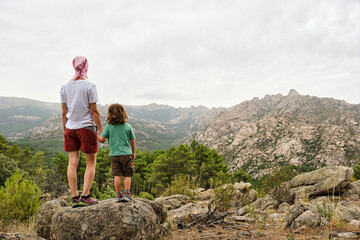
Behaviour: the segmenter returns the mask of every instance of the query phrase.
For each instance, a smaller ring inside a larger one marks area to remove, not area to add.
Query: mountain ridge
[[[299,94],[296,90],[291,89],[287,95],[278,94],[272,95],[267,94],[262,98],[257,97],[242,102],[230,108],[209,108],[202,106],[186,108],[177,108],[166,105],[153,104],[138,106],[125,106],[129,114],[129,123],[133,125],[140,148],[146,150],[166,149],[181,143],[189,143],[194,139],[210,148],[214,149],[224,156],[225,161],[229,164],[231,172],[241,168],[254,177],[262,176],[269,169],[276,165],[293,164],[310,168],[315,168],[327,165],[338,165],[351,166],[360,161],[360,104],[351,104],[341,100]],[[58,144],[58,148],[62,148],[62,134],[60,110],[46,119],[38,119],[33,115],[24,113],[24,105],[22,110],[16,107],[16,114],[11,115],[7,114],[7,121],[17,124],[22,123],[38,123],[37,125],[25,130],[13,132],[8,139],[45,145]],[[104,123],[108,105],[98,105]],[[5,122],[0,122],[3,127]],[[6,128],[11,129],[12,125]]]
[[[313,167],[319,167],[323,165],[351,165],[360,161],[360,135],[360,104],[348,104],[342,100],[337,100],[330,98],[321,98],[305,95],[301,95],[294,90],[290,90],[289,94],[285,96],[280,94],[268,95],[261,99],[257,98],[243,102],[226,111],[217,114],[195,134],[194,139],[210,148],[216,149],[228,162],[232,171],[242,168],[254,176],[261,176],[265,170],[277,164],[284,164],[288,163]]]
[[[153,103],[148,105],[134,106],[125,106],[129,116],[129,123],[133,125],[138,141],[138,146],[146,150],[166,149],[174,145],[181,143],[182,139],[186,138],[188,134],[194,132],[203,124],[215,113],[221,109],[214,108],[210,109],[203,106],[184,108],[180,107],[176,108],[168,105],[162,105]],[[59,103],[48,103],[30,99],[22,98],[12,98],[0,97],[0,104],[3,117],[1,124],[0,134],[4,135],[10,141],[30,142],[38,144],[45,145],[42,141],[51,140],[52,145],[58,141],[56,149],[61,149],[62,142],[61,109]],[[108,105],[97,104],[104,125],[105,123]],[[35,114],[45,112],[47,113],[40,116]],[[25,111],[25,109],[33,109],[33,111]],[[16,128],[21,125],[25,127]],[[6,131],[6,129],[11,129],[11,131]]]

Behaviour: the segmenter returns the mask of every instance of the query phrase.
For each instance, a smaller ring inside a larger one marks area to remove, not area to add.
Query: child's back
[[[118,123],[116,124],[109,124],[106,126],[102,135],[108,139],[110,147],[110,156],[127,155],[131,155],[132,153],[131,142],[130,140],[134,139],[135,137],[132,127],[130,124],[126,123],[120,124],[122,123]]]
[[[100,142],[104,143],[108,139],[110,147],[110,152],[112,168],[112,176],[114,176],[114,183],[116,191],[116,197],[117,201],[131,201],[132,199],[130,191],[131,182],[131,178],[135,173],[135,169],[133,161],[135,158],[135,135],[132,126],[126,122],[128,118],[127,114],[124,108],[121,104],[111,104],[109,107],[106,121],[108,122],[104,129],[103,133],[98,138]],[[124,193],[121,192],[121,178],[124,177]]]

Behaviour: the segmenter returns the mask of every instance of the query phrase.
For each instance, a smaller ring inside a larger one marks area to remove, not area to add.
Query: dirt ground
[[[264,225],[256,223],[252,224],[244,223],[237,223],[233,224],[223,224],[211,227],[196,226],[189,229],[178,229],[169,232],[162,240],[191,240],[196,239],[213,240],[217,239],[230,240],[254,239],[261,240],[301,240],[320,240],[329,239],[333,240],[348,239],[346,240],[360,239],[360,232],[357,232],[354,228],[348,229],[336,229],[332,227],[309,229],[304,229],[297,233],[292,232],[284,227],[268,224]],[[348,231],[357,233],[357,237],[345,238],[337,237],[337,233],[350,232]],[[358,228],[357,231],[360,231]]]

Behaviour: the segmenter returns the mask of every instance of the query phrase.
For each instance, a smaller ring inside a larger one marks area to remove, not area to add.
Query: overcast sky
[[[117,102],[129,105],[141,105],[154,103],[185,107],[201,105],[209,107],[229,107],[256,97],[262,98],[267,94],[288,94],[290,89],[296,89],[300,94],[341,99],[351,103],[360,104],[360,0],[303,0],[299,1],[279,0],[189,0],[152,0],[129,1],[111,0],[0,0],[0,96],[23,97],[52,102],[59,102],[59,88],[73,77],[72,59],[76,56],[86,56],[89,61],[89,80],[96,83],[101,104]]]

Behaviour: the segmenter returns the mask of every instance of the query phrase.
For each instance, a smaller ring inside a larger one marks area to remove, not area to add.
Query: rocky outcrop
[[[200,190],[196,191],[196,195],[197,199],[201,201],[208,200],[209,200],[215,197],[215,194],[213,189],[210,189],[201,191]]]
[[[291,164],[318,168],[325,165],[331,166],[335,165],[352,166],[359,160],[360,146],[360,105],[354,105],[338,100],[300,95],[291,90],[287,96],[279,95],[266,96],[262,99],[255,98],[250,101],[246,101],[216,115],[196,133],[195,139],[210,148],[214,148],[230,162],[231,171],[235,171],[240,168],[244,169],[249,174],[255,178],[268,173],[266,169],[273,167],[275,162],[282,164],[289,161]]]
[[[179,194],[175,194],[177,195],[174,195],[166,197],[160,197],[154,200],[164,205],[167,210],[171,210],[179,208],[189,203],[190,202],[190,198],[188,196]]]
[[[167,217],[167,210],[165,206],[160,202],[158,201],[154,201],[146,199],[139,198],[136,200],[141,201],[142,201],[151,206],[159,220],[161,224],[164,223]]]
[[[168,221],[170,222],[174,222],[178,225],[184,225],[188,223],[192,222],[204,215],[208,212],[208,208],[200,204],[193,203],[189,203],[179,208],[172,210],[171,209],[168,213]]]
[[[163,234],[164,229],[160,223],[162,220],[157,217],[164,215],[158,211],[158,216],[147,202],[139,199],[132,202],[123,203],[119,203],[112,199],[101,201],[96,205],[76,208],[66,207],[59,207],[59,202],[54,201],[42,206],[39,212],[40,220],[37,220],[37,231],[40,236],[45,237],[49,239],[48,231],[50,228],[50,238],[54,240],[61,239],[61,240],[74,239],[156,239]],[[44,213],[51,214],[51,221],[47,226],[44,220],[50,218]],[[158,209],[162,209],[160,205],[154,204]]]
[[[351,183],[349,181],[353,175],[353,169],[346,167],[334,166],[332,167],[325,167],[311,172],[300,174],[284,184],[291,187],[286,190],[293,194],[295,198],[293,203],[280,202],[269,194],[257,200],[249,206],[242,207],[236,214],[239,216],[246,216],[250,215],[250,210],[253,206],[252,212],[260,215],[266,212],[270,212],[269,216],[273,219],[281,219],[285,213],[285,226],[294,231],[299,231],[304,228],[313,228],[327,225],[330,220],[338,221],[356,226],[360,218],[359,192],[357,187],[358,181]]]
[[[360,205],[353,202],[343,201],[342,201],[337,204],[334,210],[334,214],[337,219],[344,222],[349,223],[353,220],[360,220]]]
[[[336,166],[331,167],[326,167],[313,171],[295,176],[289,183],[290,183],[291,192],[295,193],[297,199],[301,199],[304,198],[309,199],[314,198],[317,196],[323,196],[338,195],[344,193],[346,188],[349,184],[348,182],[351,178],[353,174],[353,169],[348,167]]]
[[[48,239],[50,239],[50,235],[52,223],[52,218],[56,212],[57,212],[63,208],[66,207],[66,202],[62,200],[53,200],[47,202],[42,205],[37,215],[36,220],[36,226],[35,226],[37,234],[42,237]]]
[[[276,210],[279,205],[279,202],[275,199],[269,195],[265,195],[267,196],[257,199],[254,203],[255,210],[256,209],[260,211],[271,210]]]
[[[241,181],[241,182],[234,183],[235,192],[234,201],[234,206],[243,206],[255,201],[257,198],[257,192],[253,189],[250,187],[252,186],[251,183],[246,182],[246,183]]]
[[[323,226],[325,226],[329,224],[327,220],[320,215],[317,211],[308,206],[301,204],[295,204],[290,210],[287,214],[285,218],[285,223],[286,227],[290,228],[290,229],[298,231],[306,227],[311,228]]]

